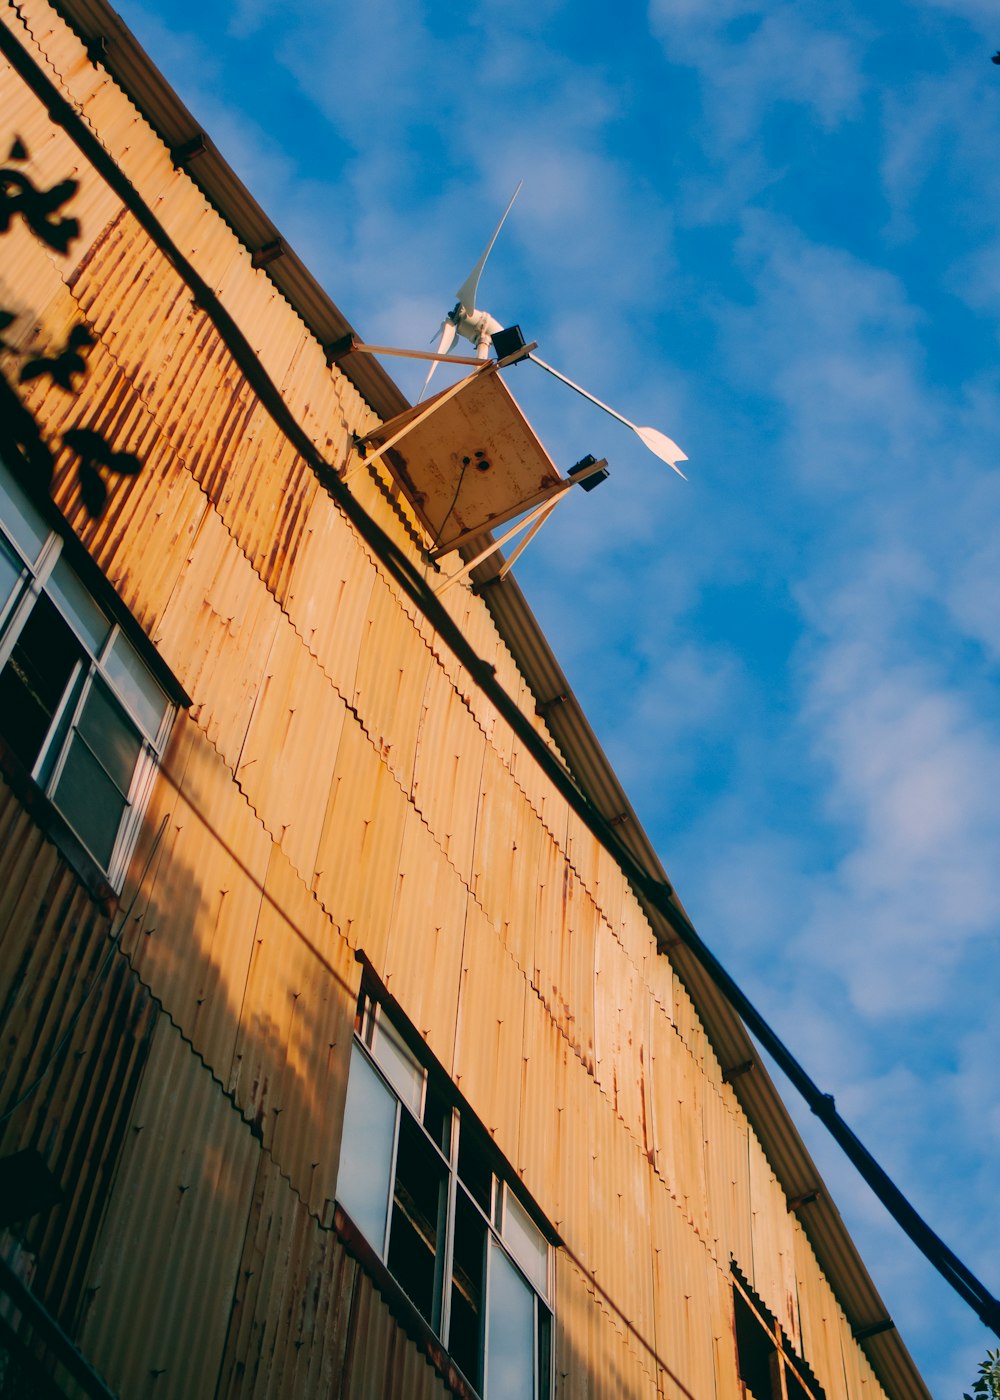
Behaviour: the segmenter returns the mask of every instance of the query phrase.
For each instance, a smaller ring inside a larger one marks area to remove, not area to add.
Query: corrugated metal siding
[[[296,628],[334,686],[345,699],[355,700],[361,640],[368,628],[372,593],[378,580],[375,567],[333,501],[321,493],[312,502],[307,529],[292,565],[284,605]]]
[[[263,1142],[308,1208],[320,1219],[335,1193],[345,1095],[361,969],[348,945],[279,849],[272,847],[238,1026],[229,1084],[237,1104],[258,1127]]]
[[[267,1157],[261,1155],[242,1255],[240,1260],[226,1351],[220,1374],[217,1400],[313,1400],[313,1396],[339,1396],[349,1343],[348,1322],[359,1270],[330,1231],[322,1230]]]
[[[520,1064],[523,1040],[526,989],[523,976],[476,905],[470,901],[464,942],[455,1055],[455,1080],[509,1161],[517,1162],[521,1084],[514,1068]]]
[[[214,1394],[227,1334],[233,1289],[243,1246],[260,1149],[231,1103],[177,1031],[161,1017],[144,1080],[133,1109],[118,1180],[86,1282],[90,1298],[81,1329],[81,1345],[110,1383],[127,1396],[177,1400],[209,1400]]]
[[[220,1079],[226,1080],[232,1061],[272,842],[231,778],[225,764],[192,721],[180,715],[163,771],[153,791],[146,828],[155,833],[167,819],[123,940],[135,967]],[[148,848],[148,841],[141,844],[132,868],[138,870]]]
[[[196,698],[190,712],[231,770],[236,770],[278,626],[287,625],[272,595],[261,584],[244,555],[236,549],[218,514],[206,507],[184,559],[176,585],[153,635],[153,642],[188,693]]]
[[[445,683],[437,669],[430,673],[422,708],[412,789],[413,800],[451,862],[467,883],[471,881],[477,814],[486,740],[460,696]]]
[[[368,607],[361,629],[351,701],[375,746],[402,787],[409,791],[412,781],[425,687],[434,682],[432,658],[422,638],[392,592],[377,575],[368,593]]]
[[[344,726],[349,716],[345,704],[289,622],[282,616],[275,629],[273,641],[236,771],[236,781],[273,837],[307,883],[317,867],[317,854]]]
[[[329,791],[313,886],[318,898],[355,948],[363,947],[377,967],[383,962],[390,914],[395,893],[395,878],[408,806],[404,795],[379,759],[368,738],[352,715],[345,720],[334,781]],[[372,878],[375,870],[383,872],[384,878]]]
[[[447,1071],[451,1071],[454,1058],[460,982],[468,905],[472,904],[467,889],[416,812],[410,809],[406,816],[396,884],[396,895],[389,924],[387,949],[382,967],[382,979]]]
[[[9,1115],[0,1125],[0,1152],[6,1155],[28,1147],[38,1151],[65,1192],[61,1203],[22,1225],[24,1246],[35,1256],[36,1291],[68,1331],[74,1331],[90,1250],[111,1189],[130,1107],[142,1072],[156,1015],[150,996],[132,977],[123,956],[111,949],[112,924],[32,822],[4,782],[0,785],[0,1004],[6,1052],[0,1078],[0,1110]]]
[[[573,1261],[561,1255],[557,1275],[557,1309],[555,1335],[556,1394],[563,1400],[658,1400],[659,1393],[655,1369],[648,1348],[603,1307],[599,1296],[584,1274]]]

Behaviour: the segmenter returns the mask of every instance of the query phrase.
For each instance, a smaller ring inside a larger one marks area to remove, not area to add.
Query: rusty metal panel
[[[426,687],[435,683],[433,658],[396,597],[379,576],[373,579],[367,614],[362,628],[352,703],[376,747],[381,751],[385,762],[405,790],[411,785]],[[446,683],[442,677],[435,689],[442,699]]]
[[[592,1152],[584,1175],[589,1191],[588,1206],[591,1219],[591,1272],[595,1285],[604,1297],[607,1306],[645,1337],[653,1337],[653,1280],[649,1248],[649,1191],[663,1189],[662,1183],[655,1179],[640,1145],[625,1131],[605,1097],[590,1091],[589,1124]]]
[[[826,1279],[821,1271],[809,1242],[801,1228],[796,1228],[794,1238],[802,1353],[825,1391],[828,1400],[855,1400],[846,1387],[842,1353],[849,1349],[858,1350],[849,1325]],[[846,1344],[842,1348],[841,1336]]]
[[[415,810],[410,809],[406,817],[382,979],[405,1013],[427,1041],[428,1046],[450,1074],[453,1065],[460,979],[467,907],[471,902],[468,890]]]
[[[716,1241],[716,1256],[722,1260],[734,1258],[746,1269],[750,1268],[753,1256],[748,1153],[748,1125],[740,1111],[732,1090],[727,1088],[724,1094],[711,1085],[705,1087],[702,1103],[706,1149],[705,1155],[711,1238]]]
[[[671,1023],[654,1003],[651,1018],[651,1064],[650,1075],[652,1088],[655,1168],[670,1190],[680,1195],[681,1185],[679,1180],[680,1164],[676,1130],[679,1108],[677,1082],[681,1072],[677,1062],[686,1053]]]
[[[156,1018],[154,1003],[109,939],[116,928],[44,838],[5,783],[0,785],[0,996],[7,1052],[0,1076],[0,1150],[5,1155],[27,1147],[39,1151],[63,1190],[63,1198],[50,1210],[37,1214],[18,1228],[25,1247],[35,1256],[34,1289],[68,1332],[74,1332],[88,1262]]]
[[[361,969],[350,948],[281,851],[272,846],[239,1022],[229,1086],[239,1106],[257,1125],[264,1144],[303,1201],[318,1218],[334,1198],[350,1052]]]
[[[526,843],[532,834],[538,844],[541,828],[496,751],[487,742],[484,752],[473,856],[471,888],[478,902],[496,927],[503,930],[508,948],[522,969],[533,968],[533,934],[535,863],[524,855]]]
[[[565,846],[567,857],[577,876],[594,900],[597,901],[597,883],[599,855],[602,848],[594,835],[573,810],[568,808],[567,812]]]
[[[429,671],[419,723],[412,789],[413,800],[450,860],[466,881],[471,881],[477,814],[486,740],[460,696],[453,690],[442,672],[436,666]]]
[[[786,1198],[755,1135],[748,1134],[748,1150],[752,1240],[752,1281],[755,1289],[785,1330],[794,1336],[797,1332],[797,1316],[794,1266],[793,1219],[789,1212]]]
[[[223,1083],[228,1081],[272,840],[232,779],[230,770],[193,721],[183,714],[176,721],[162,771],[156,779],[143,831],[133,860],[124,898],[129,899],[135,882],[143,877],[123,942],[140,975]]]
[[[522,974],[477,906],[470,900],[464,943],[455,1054],[455,1081],[510,1162],[518,1161],[518,1136],[522,1085],[520,1071],[524,1030],[525,998],[532,995]]]
[[[226,1351],[220,1374],[218,1400],[308,1400],[339,1395],[350,1338],[350,1314],[359,1270],[332,1232],[321,1228],[266,1155],[261,1155],[233,1306]]]
[[[650,1238],[654,1275],[655,1345],[661,1368],[664,1395],[700,1398],[715,1393],[715,1349],[714,1342],[717,1280],[716,1267],[702,1238],[697,1235],[671,1195],[661,1187],[650,1192]]]
[[[396,1323],[369,1278],[359,1270],[352,1302],[350,1348],[346,1361],[343,1387],[340,1393],[344,1400],[372,1400],[376,1397],[404,1397],[408,1400],[442,1400],[450,1393],[422,1353],[416,1349]]]
[[[555,1332],[554,1342],[557,1395],[563,1400],[655,1400],[658,1396],[654,1355],[646,1339],[639,1330],[612,1310],[588,1277],[573,1260],[560,1252],[557,1257]]]
[[[356,426],[356,409],[344,401],[343,386],[346,382],[340,372],[328,363],[323,348],[297,319],[299,338],[286,373],[277,379],[283,397],[302,426],[326,460],[336,464],[346,461]],[[250,279],[274,295],[274,288],[259,270],[250,269],[247,257],[246,266],[232,267],[222,289],[223,300],[235,311],[238,307],[243,315],[253,312],[252,319],[256,325],[277,319],[276,312],[267,307],[258,306],[261,293],[250,285]]]
[[[599,919],[596,932],[594,978],[595,1027],[595,1077],[615,1110],[645,1151],[652,1153],[651,1123],[649,1110],[649,1033],[650,999],[637,971],[603,919]]]
[[[81,1329],[81,1346],[112,1385],[131,1397],[153,1394],[165,1400],[207,1400],[215,1394],[261,1148],[215,1079],[174,1027],[162,1017],[136,1102],[116,1186],[88,1274],[90,1301]]]
[[[553,847],[557,857],[543,867],[544,883],[540,881],[540,892],[544,889],[546,915],[536,923],[535,964],[532,981],[557,1023],[567,1036],[589,1070],[594,1069],[594,986],[595,950],[599,913],[560,851]]]
[[[280,609],[229,534],[221,520],[202,498],[205,509],[183,561],[177,584],[153,636],[154,643],[188,693],[196,697],[190,713],[233,771],[237,766],[278,624],[284,622]],[[182,472],[181,480],[191,480]]]
[[[564,1229],[570,1202],[560,1194],[560,1162],[572,1149],[570,1126],[566,1113],[568,1102],[567,1078],[572,1051],[539,999],[529,991],[524,1004],[518,1155],[510,1158],[527,1186],[557,1229]]]
[[[303,639],[341,695],[349,701],[354,695],[362,636],[367,629],[371,595],[377,580],[376,568],[338,507],[328,495],[320,491],[311,502],[307,524],[291,567],[283,605]]]
[[[384,962],[388,926],[395,889],[395,878],[409,803],[354,716],[348,713],[344,725],[335,773],[329,794],[312,886],[318,898],[354,948],[362,948],[378,970]]]
[[[309,882],[317,868],[317,853],[347,711],[345,704],[286,617],[280,616],[236,771],[236,780],[252,807],[303,878]]]
[[[672,1018],[676,1031],[696,1062],[704,1070],[709,1059],[713,1057],[707,1039],[704,1028],[686,987],[674,973],[673,1006]]]
[[[185,340],[199,341],[206,319],[193,302],[191,291],[132,213],[122,208],[119,217],[108,227],[70,283],[80,310],[154,414],[163,420],[171,401],[172,385],[185,359]]]
[[[44,105],[4,61],[0,69],[0,148],[5,159],[16,136],[21,139],[28,157],[21,167],[37,188],[47,190],[67,179],[76,180],[77,188],[59,211],[62,216],[76,218],[80,229],[63,255],[53,248],[45,251],[63,278],[69,276],[103,229],[121,209],[121,202],[87,161],[65,131],[53,123]],[[5,237],[5,262],[11,251],[6,247],[10,232]],[[26,34],[21,29],[19,37],[23,42]]]

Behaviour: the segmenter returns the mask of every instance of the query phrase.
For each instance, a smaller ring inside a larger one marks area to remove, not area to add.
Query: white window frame
[[[0,547],[10,551],[21,571],[8,596],[0,600],[0,674],[4,669],[39,599],[45,594],[84,652],[70,674],[29,773],[117,892],[121,887],[178,706],[119,623],[99,600],[67,559],[66,566],[108,626],[99,646],[95,647],[66,606],[62,606],[51,585],[56,564],[64,557],[64,540],[51,527],[0,458],[0,541]],[[126,722],[138,735],[139,749],[113,847],[106,861],[91,849],[85,823],[72,819],[60,806],[55,794],[88,700],[98,682],[104,687]],[[155,732],[115,679],[107,664],[118,641],[128,647],[132,660],[140,663],[147,680],[163,694],[163,710]],[[3,515],[7,495],[11,495],[34,529],[45,538],[33,559]]]
[[[553,1303],[554,1249],[526,1206],[523,1195],[512,1186],[513,1172],[503,1172],[498,1161],[490,1161],[490,1207],[488,1213],[459,1175],[459,1154],[463,1121],[482,1140],[488,1135],[469,1112],[452,1101],[447,1152],[422,1123],[429,1081],[428,1068],[400,1032],[398,1015],[389,1015],[379,1000],[366,990],[362,992],[352,1054],[363,1055],[394,1100],[395,1108],[382,1247],[373,1246],[388,1271],[397,1162],[402,1120],[407,1114],[440,1160],[446,1184],[445,1227],[435,1257],[433,1317],[426,1319],[449,1351],[457,1196],[461,1191],[484,1225],[484,1251],[479,1350],[480,1374],[465,1378],[479,1388],[484,1400],[490,1400],[489,1376],[486,1372],[489,1348],[491,1270],[495,1247],[499,1248],[531,1293],[533,1301],[533,1351],[534,1393],[523,1400],[549,1400],[553,1393],[554,1335]],[[519,1258],[506,1227],[508,1201],[513,1198],[531,1228],[536,1231],[545,1252],[542,1288]],[[399,1080],[380,1045],[388,1035],[400,1047],[414,1070],[412,1101],[408,1103]],[[343,1200],[338,1187],[338,1201],[350,1217],[350,1200]],[[547,1337],[545,1362],[540,1355],[541,1342]]]

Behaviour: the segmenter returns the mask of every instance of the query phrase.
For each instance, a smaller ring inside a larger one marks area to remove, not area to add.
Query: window
[[[733,1298],[738,1367],[744,1395],[752,1400],[825,1400],[824,1393],[806,1363],[797,1356],[776,1320],[734,1266]]]
[[[100,606],[65,558],[62,539],[52,531],[5,466],[0,461],[0,738],[55,806],[114,887],[120,886],[159,758],[169,731],[175,707],[119,624]]]
[[[512,1190],[485,1132],[470,1114],[456,1107],[443,1074],[429,1072],[376,1000],[362,993],[350,1069],[338,1185],[338,1201],[441,1340],[464,1375],[487,1400],[546,1400],[550,1393],[551,1284],[549,1243],[521,1198]]]

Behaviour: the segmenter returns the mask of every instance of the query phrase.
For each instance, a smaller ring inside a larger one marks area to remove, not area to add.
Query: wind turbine
[[[440,328],[437,354],[443,355],[449,352],[458,334],[475,345],[477,357],[485,360],[488,356],[493,334],[504,327],[487,312],[476,309],[475,305],[479,281],[486,261],[523,184],[520,180],[489,241],[471,272],[458,290],[456,304],[444,319]],[[432,362],[417,401],[422,400],[438,362]]]
[[[458,292],[456,305],[446,316],[440,328],[437,355],[447,355],[459,334],[474,344],[478,359],[486,360],[494,338],[502,331],[506,340],[515,340],[523,351],[524,343],[518,327],[505,329],[492,315],[475,307],[479,281],[487,259],[522,186],[523,180],[518,185],[482,254]],[[668,436],[655,428],[638,425],[529,351],[527,357],[563,383],[632,430],[648,450],[671,466],[682,478],[687,479],[677,464],[688,459],[682,449]],[[436,359],[431,365],[417,401],[423,398],[437,364]]]

